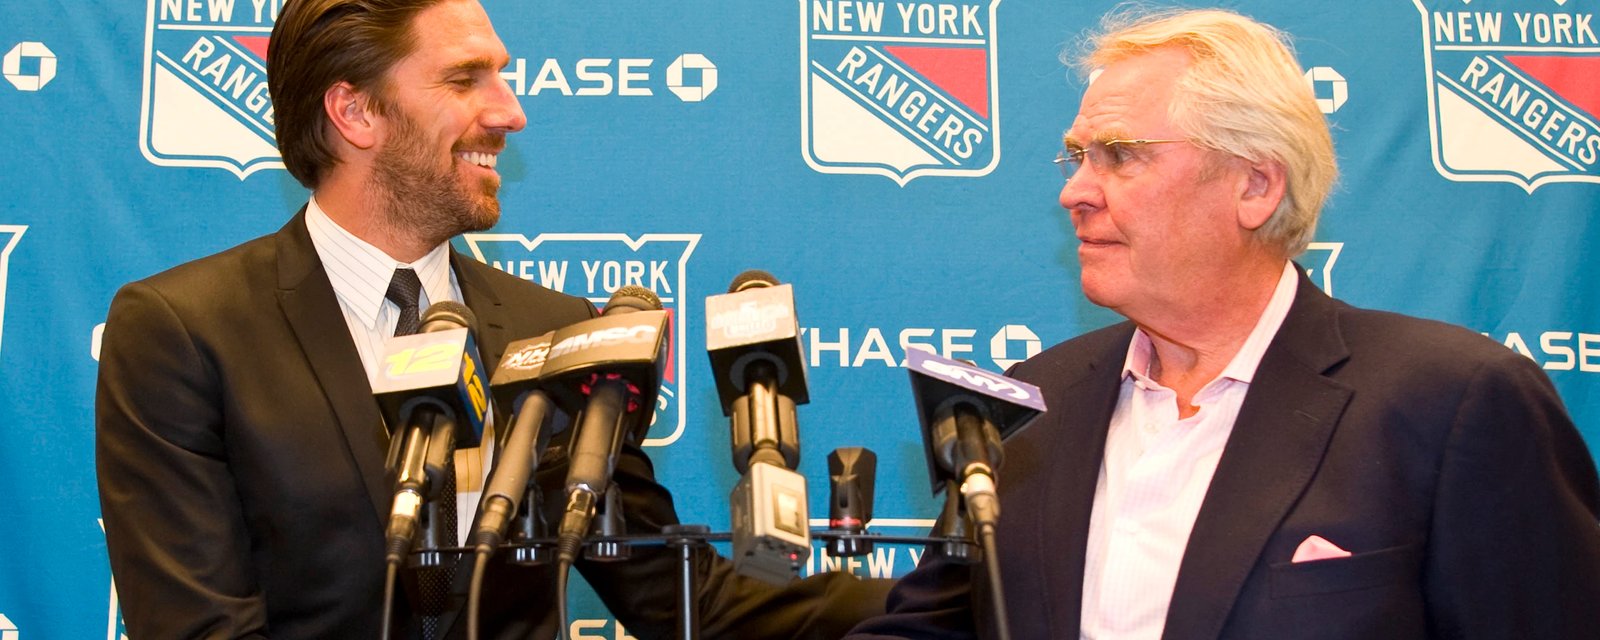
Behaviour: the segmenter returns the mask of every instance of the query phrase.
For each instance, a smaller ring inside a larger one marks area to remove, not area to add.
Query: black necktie
[[[442,554],[441,566],[420,572],[418,579],[422,600],[418,609],[423,613],[423,636],[431,640],[438,637],[438,614],[442,612],[449,598],[457,558],[452,554]],[[394,336],[403,336],[417,333],[420,329],[419,308],[420,304],[421,282],[415,271],[408,268],[396,268],[385,296],[400,308]],[[457,547],[456,485],[453,462],[448,463],[437,496],[427,507],[430,519],[437,520],[440,547]]]
[[[419,308],[421,291],[421,282],[414,270],[407,268],[397,268],[394,273],[385,297],[399,307],[400,315],[393,335],[400,336],[415,334],[420,330]]]

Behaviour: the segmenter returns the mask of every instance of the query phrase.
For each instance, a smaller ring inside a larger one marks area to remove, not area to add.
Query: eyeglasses
[[[1065,147],[1053,161],[1059,168],[1064,178],[1069,180],[1084,163],[1085,159],[1099,171],[1117,172],[1128,161],[1134,158],[1134,151],[1147,145],[1167,143],[1187,142],[1181,139],[1113,139],[1091,142],[1085,147],[1064,140]]]

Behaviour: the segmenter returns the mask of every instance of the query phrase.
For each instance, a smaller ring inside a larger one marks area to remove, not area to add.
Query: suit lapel
[[[279,304],[337,419],[380,523],[386,520],[391,493],[384,460],[389,440],[358,353],[343,320],[338,301],[306,229],[303,210],[276,234]]]
[[[1111,417],[1118,397],[1121,367],[1132,333],[1132,325],[1119,332],[1104,351],[1088,363],[1061,363],[1058,375],[1067,380],[1078,378],[1045,398],[1049,410],[1057,417],[1043,445],[1058,462],[1059,473],[1047,473],[1048,486],[1042,508],[1033,510],[1037,521],[1031,528],[1035,538],[1031,548],[1057,550],[1041,556],[1048,597],[1044,598],[1053,637],[1076,637],[1081,625],[1081,602],[1088,529]]]
[[[490,285],[482,270],[491,268],[455,252],[452,247],[450,254],[451,264],[463,297],[463,301],[474,313],[478,325],[474,330],[488,375],[494,370],[511,338],[508,334],[510,321],[509,312]]]
[[[1176,582],[1163,636],[1165,640],[1212,639],[1219,636],[1243,584],[1257,563],[1260,552],[1316,472],[1352,391],[1322,375],[1326,370],[1349,357],[1336,322],[1337,303],[1315,288],[1302,273],[1294,305],[1262,359],[1234,426],[1191,533]]]

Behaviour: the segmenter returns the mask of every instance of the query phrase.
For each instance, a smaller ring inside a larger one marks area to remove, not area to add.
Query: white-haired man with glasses
[[[1593,638],[1600,626],[1600,489],[1593,460],[1549,381],[1535,363],[1461,327],[1351,307],[1320,292],[1290,260],[1306,248],[1337,171],[1331,136],[1283,33],[1230,11],[1203,10],[1113,17],[1081,65],[1096,72],[1057,159],[1068,179],[1059,197],[1077,232],[1083,292],[1129,320],[1070,340],[1015,367],[1011,374],[1043,387],[1051,412],[1010,440],[1002,476],[999,558],[1012,638],[1150,639],[1281,638]],[[891,612],[856,627],[851,638],[993,637],[996,628],[987,573],[931,551],[890,596]]]

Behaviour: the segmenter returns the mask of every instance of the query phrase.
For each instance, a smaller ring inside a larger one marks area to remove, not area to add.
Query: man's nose
[[[1086,164],[1078,168],[1064,184],[1059,196],[1059,200],[1062,207],[1070,211],[1077,212],[1096,209],[1104,206],[1104,194],[1101,188],[1100,177],[1092,166]]]
[[[494,87],[489,106],[484,113],[484,125],[486,129],[514,132],[522,130],[526,124],[526,116],[516,95],[505,80],[501,79]]]

